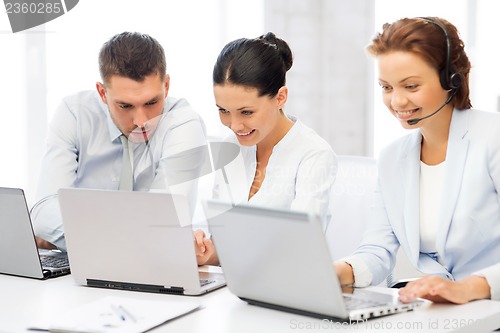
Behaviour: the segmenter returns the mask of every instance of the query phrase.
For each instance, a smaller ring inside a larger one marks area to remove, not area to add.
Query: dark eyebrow
[[[161,99],[158,97],[154,97],[156,98],[153,98],[146,102],[145,104],[150,104],[150,103],[159,101]]]
[[[123,104],[132,105],[130,103],[118,100],[113,101],[117,104]]]
[[[251,107],[245,106],[243,107],[241,107],[237,109],[237,111],[241,111],[245,109],[251,109]],[[215,105],[220,109],[221,109],[228,110],[222,107],[217,104]]]
[[[400,81],[399,83],[402,83],[408,80],[413,79],[420,79],[420,77],[418,76],[410,76],[401,80]]]
[[[418,76],[411,76],[407,77],[399,81],[398,83],[403,83],[408,80],[411,79],[420,79],[420,77]],[[378,81],[382,83],[388,83],[384,80],[379,78]]]
[[[157,101],[162,97],[160,96],[156,96],[152,98],[144,103],[145,104],[151,103],[152,102]],[[115,103],[119,104],[134,105],[128,102],[117,100],[115,100]]]

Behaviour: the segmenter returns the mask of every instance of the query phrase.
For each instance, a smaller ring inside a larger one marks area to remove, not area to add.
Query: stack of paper
[[[54,332],[85,332],[92,333],[103,332],[137,333],[147,331],[170,320],[198,309],[200,305],[192,302],[183,302],[140,300],[118,297],[105,297],[94,302],[88,303],[82,306],[72,309],[65,313],[61,314],[60,318],[53,320],[49,325],[49,331]]]

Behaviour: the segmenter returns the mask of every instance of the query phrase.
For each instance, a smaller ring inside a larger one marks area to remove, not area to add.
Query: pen
[[[136,318],[124,307],[121,305],[116,306],[116,305],[112,304],[111,307],[113,311],[118,317],[121,321],[127,321],[127,320],[131,321],[136,322]]]
[[[120,308],[121,306],[118,307],[112,304],[111,307],[113,311],[118,317],[120,320],[125,321],[126,319],[126,318]]]
[[[124,307],[121,305],[120,305],[117,307],[118,313],[123,321],[128,320],[135,322],[136,322],[136,320],[134,316]]]

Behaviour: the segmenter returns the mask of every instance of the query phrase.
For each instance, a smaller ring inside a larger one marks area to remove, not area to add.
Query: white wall
[[[126,30],[135,30],[151,34],[165,46],[169,73],[172,78],[171,95],[187,98],[204,117],[211,135],[221,135],[226,132],[219,122],[213,99],[211,77],[215,57],[226,42],[240,37],[256,37],[270,30],[288,41],[295,55],[295,62],[287,77],[291,95],[285,111],[297,115],[329,141],[337,153],[377,156],[381,147],[405,133],[389,114],[381,102],[373,62],[365,55],[364,48],[375,31],[381,30],[382,23],[406,16],[443,16],[459,27],[473,65],[471,82],[473,106],[494,112],[499,109],[500,86],[496,82],[500,69],[496,63],[500,48],[496,40],[500,25],[497,15],[500,10],[500,2],[488,0],[373,0],[168,0],[143,0],[139,2],[118,0],[81,0],[73,10],[49,23],[25,32],[11,33],[7,15],[0,11],[0,95],[2,102],[0,115],[4,126],[0,132],[0,186],[25,187],[29,200],[34,195],[47,124],[61,98],[82,89],[92,89],[99,78],[97,68],[97,54],[102,43],[116,33]]]
[[[265,2],[266,10],[265,28],[274,32],[289,43],[295,58],[294,64],[288,74],[287,81],[290,96],[285,109],[287,113],[296,115],[306,124],[314,129],[329,142],[338,154],[354,154],[371,156],[373,149],[373,133],[371,105],[372,101],[372,85],[373,77],[372,66],[364,51],[364,47],[373,32],[374,2],[362,0],[271,0]]]
[[[26,79],[27,73],[25,63],[26,54],[25,50],[27,41],[27,35],[16,35],[9,33],[10,29],[9,23],[5,14],[5,18],[0,16],[0,43],[2,50],[0,53],[0,98],[1,102],[0,111],[0,118],[3,125],[0,131],[0,186],[23,187],[27,186],[28,182],[27,175],[28,164],[27,151],[27,128],[26,124],[27,114],[26,115],[27,101]]]
[[[44,150],[44,142],[48,123],[61,99],[65,96],[84,89],[95,89],[95,82],[100,80],[98,71],[97,58],[101,45],[115,34],[124,31],[137,31],[147,33],[156,38],[165,48],[167,60],[167,70],[171,77],[170,96],[186,97],[205,120],[210,135],[222,135],[226,130],[220,124],[212,93],[212,70],[218,53],[228,41],[244,36],[254,37],[263,33],[263,0],[246,1],[242,0],[143,0],[139,2],[118,0],[81,0],[75,8],[57,19],[24,32],[12,34],[6,13],[0,13],[0,88],[2,100],[1,117],[5,125],[0,134],[0,186],[20,187],[25,188],[29,203],[34,199],[41,156]]]

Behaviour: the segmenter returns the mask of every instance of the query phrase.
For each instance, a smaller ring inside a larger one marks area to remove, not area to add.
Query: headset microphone
[[[450,102],[455,95],[457,91],[456,89],[453,89],[452,93],[450,95],[447,99],[444,104],[440,106],[437,110],[432,113],[431,114],[421,118],[411,119],[406,122],[410,125],[414,125],[423,120],[431,117],[437,113],[445,106]]]

